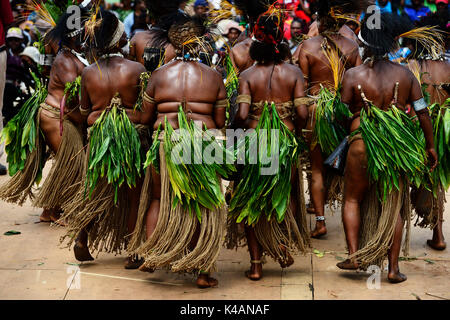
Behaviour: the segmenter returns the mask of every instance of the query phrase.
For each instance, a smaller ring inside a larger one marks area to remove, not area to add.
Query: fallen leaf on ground
[[[314,249],[313,252],[316,256],[320,258],[324,256],[324,252],[322,252],[316,249]]]
[[[76,263],[66,263],[64,264],[76,266],[80,266],[80,264]]]
[[[423,260],[430,264],[435,264],[435,262],[429,259],[425,259]]]
[[[21,232],[13,230],[11,230],[6,232],[3,234],[7,236],[13,235],[17,235],[22,233]]]
[[[44,264],[43,262],[39,263],[36,265],[40,266]]]
[[[335,256],[335,258],[339,261],[343,261],[346,259],[344,258],[339,256]]]
[[[417,294],[413,293],[410,293],[414,296],[415,296],[417,300],[422,300]]]

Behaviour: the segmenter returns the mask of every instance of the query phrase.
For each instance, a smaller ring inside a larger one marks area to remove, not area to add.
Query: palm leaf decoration
[[[66,99],[66,104],[67,104],[71,103],[74,99],[78,98],[79,99],[80,98],[81,90],[81,76],[78,76],[73,82],[69,82],[65,84],[64,95],[65,93]]]
[[[215,139],[208,131],[204,131],[192,121],[188,121],[181,105],[178,114],[178,120],[180,131],[175,131],[165,117],[163,145],[168,173],[173,194],[173,206],[180,205],[191,214],[195,213],[200,223],[202,219],[201,212],[201,206],[211,210],[217,209],[225,203],[225,199],[221,189],[221,183],[219,176],[227,178],[236,170],[233,164],[224,163],[227,158],[235,159],[232,152],[226,149],[223,143]],[[144,166],[152,164],[158,172],[159,170],[159,150],[160,142],[158,138],[162,126],[160,126],[150,149],[147,154],[147,158]],[[222,154],[223,164],[214,162],[208,164],[203,157],[205,148],[212,148],[217,152]]]
[[[443,105],[436,103],[429,107],[431,120],[432,120],[435,148],[438,155],[438,166],[431,172],[430,176],[426,176],[422,186],[432,191],[435,197],[437,197],[437,192],[440,185],[446,191],[450,185],[450,109],[449,111],[450,103],[450,98],[445,101]],[[417,130],[422,144],[422,148],[425,148],[425,138],[418,122],[417,125]]]
[[[229,55],[227,55],[225,59],[225,67],[227,75],[225,86],[226,86],[227,95],[228,99],[232,99],[231,98],[235,92],[237,92],[239,85],[238,71],[235,68],[233,64]]]
[[[45,101],[47,94],[47,89],[41,80],[37,78],[35,74],[30,71],[36,85],[34,94],[26,101],[16,116],[11,119],[3,129],[1,133],[1,141],[5,143],[5,150],[7,154],[8,171],[11,176],[24,169],[27,157],[36,147],[37,134],[42,134],[39,129],[37,120],[40,104]],[[42,157],[42,161],[35,181],[38,185],[42,178],[42,172],[45,162],[45,157]]]
[[[366,147],[368,162],[368,173],[371,181],[378,184],[378,193],[381,199],[385,201],[388,194],[395,188],[399,191],[399,177],[404,176],[413,184],[418,187],[422,182],[428,173],[426,166],[426,154],[417,126],[406,113],[394,106],[387,111],[383,111],[375,106],[368,100],[368,110],[364,109],[361,110],[361,120],[359,129],[351,134],[353,135],[360,131]]]
[[[343,123],[348,118],[352,116],[352,114],[346,105],[341,102],[339,91],[335,92],[331,91],[325,87],[321,87],[319,94],[315,116],[316,116],[316,122],[314,130],[314,133],[321,148],[323,154],[327,157],[335,150],[348,133]]]
[[[146,89],[151,76],[151,72],[142,72],[140,76],[140,82],[139,84],[140,92],[138,96],[138,98],[135,105],[134,110],[138,110],[140,111],[142,110],[143,100],[144,93]]]
[[[324,54],[329,63],[333,78],[332,88],[329,89],[321,85],[315,115],[316,122],[314,129],[314,135],[321,148],[323,154],[327,157],[335,150],[348,133],[343,124],[345,119],[352,116],[352,114],[346,105],[341,102],[340,94],[341,82],[344,71],[344,56],[340,56],[336,44],[332,46],[328,44],[329,38],[325,38],[322,48]]]
[[[238,151],[245,147],[245,166],[241,175],[241,179],[234,190],[228,212],[235,218],[237,223],[244,222],[249,225],[254,225],[262,218],[269,220],[274,218],[279,222],[283,222],[289,203],[291,188],[291,173],[292,167],[298,160],[299,154],[306,149],[306,145],[293,134],[280,119],[274,103],[270,106],[266,103],[256,130],[251,132],[247,139],[239,139],[238,144]],[[271,175],[261,175],[261,169],[270,166],[263,158],[270,158],[277,157],[279,166],[276,173]],[[272,137],[272,129],[279,133],[278,139]],[[251,146],[259,146],[255,157],[255,150]]]
[[[89,159],[86,181],[86,188],[89,189],[89,198],[97,184],[98,179],[106,177],[109,184],[114,185],[115,195],[114,202],[117,203],[119,189],[125,181],[129,188],[136,186],[136,179],[141,176],[142,166],[141,142],[138,133],[128,117],[125,110],[116,103],[112,102],[110,107],[104,110],[100,116],[95,122],[91,129],[90,136]]]

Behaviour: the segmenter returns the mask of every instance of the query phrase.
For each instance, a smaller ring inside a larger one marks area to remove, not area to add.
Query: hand
[[[436,150],[433,148],[429,148],[425,151],[427,152],[428,160],[428,165],[430,166],[430,170],[431,172],[437,167],[438,163],[438,156]]]

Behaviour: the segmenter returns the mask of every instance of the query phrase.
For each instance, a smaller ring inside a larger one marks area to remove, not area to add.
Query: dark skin
[[[220,74],[216,71],[201,63],[192,61],[186,62],[177,60],[169,63],[154,71],[146,93],[155,99],[155,103],[144,102],[144,109],[149,110],[142,119],[144,124],[152,125],[155,130],[161,123],[163,130],[165,116],[174,129],[178,128],[178,122],[177,115],[180,104],[184,101],[184,108],[188,119],[198,122],[210,129],[220,129],[224,127],[226,116],[226,108],[215,108],[214,104],[218,101],[226,98],[226,91]],[[146,215],[146,236],[150,237],[155,229],[158,220],[161,195],[161,177],[154,169],[152,172],[151,203]],[[201,288],[216,286],[219,282],[207,273],[200,273],[197,280],[197,286]],[[199,228],[196,229],[191,245],[195,247],[199,234]],[[141,271],[153,272],[153,270],[142,267]]]
[[[62,49],[56,57],[52,65],[50,73],[50,78],[48,88],[48,94],[46,98],[45,103],[57,109],[60,109],[60,105],[64,95],[65,84],[74,81],[82,72],[85,66],[77,57],[68,51]],[[61,143],[62,137],[60,133],[60,120],[52,113],[43,109],[40,114],[40,127],[44,135],[47,144],[54,154],[56,154]],[[44,222],[57,221],[59,218],[60,208],[45,208],[40,217],[40,221]],[[70,114],[69,118],[73,120],[80,117],[80,113],[76,108],[78,101],[72,101],[70,105],[65,105],[65,114]],[[80,50],[75,44],[74,39],[68,47],[75,50]]]
[[[334,88],[333,75],[330,65],[321,47],[324,37],[320,35],[304,41],[294,54],[293,59],[297,61],[305,77],[305,85],[308,90],[308,94],[313,96],[318,95],[321,85],[328,88]],[[324,208],[326,197],[324,159],[319,145],[311,146],[310,153],[312,175],[311,188],[311,198],[316,216],[324,216]],[[330,36],[337,45],[346,59],[345,65],[340,64],[342,68],[348,69],[359,65],[362,63],[359,53],[358,44],[354,41],[347,38],[339,33]],[[325,221],[316,221],[316,226],[310,235],[314,238],[319,238],[327,233]],[[317,105],[311,105],[309,109],[311,122],[309,120],[306,129],[313,130],[315,123],[314,116]],[[312,134],[308,133],[307,140],[310,144],[312,140]],[[322,33],[323,31],[319,23],[319,29]]]
[[[251,95],[253,102],[266,101],[272,101],[276,103],[280,103],[290,101],[305,96],[305,90],[303,74],[298,68],[292,65],[285,63],[276,64],[270,63],[267,64],[257,63],[242,73],[240,77],[239,94]],[[260,115],[262,111],[257,111],[252,113],[249,103],[240,103],[238,112],[235,120],[238,128],[248,129],[257,127],[258,121],[249,118],[249,114]],[[308,114],[306,104],[295,108],[295,121],[288,118],[283,120],[284,124],[292,131],[300,132],[306,125]],[[251,260],[256,261],[260,260],[262,256],[262,249],[257,240],[254,229],[246,224],[245,229]],[[248,278],[252,280],[259,280],[262,276],[262,263],[251,263],[251,269],[245,273]],[[294,185],[291,195],[291,208],[294,212],[299,204],[296,195],[295,181],[297,181],[297,171],[293,170],[291,180]],[[286,267],[293,263],[293,259],[286,265],[281,266]],[[271,88],[269,88],[269,80],[271,77]]]
[[[133,109],[140,91],[139,85],[141,73],[145,72],[145,68],[141,64],[116,56],[106,58],[99,58],[97,62],[85,68],[82,74],[81,87],[81,109],[90,110],[89,116],[80,116],[80,123],[86,123],[91,127],[101,114],[110,104],[112,98],[118,93],[122,102],[122,106],[125,110],[130,120],[134,124],[142,124],[145,110],[139,111]],[[130,209],[130,213],[128,219],[128,232],[131,234],[134,230],[136,222],[141,189],[142,185],[142,179],[138,179],[134,188],[127,189],[127,195],[129,199]],[[87,233],[83,230],[78,237],[74,249],[75,257],[80,261],[88,261],[93,259],[89,252],[87,245]],[[124,33],[118,44],[106,53],[117,53],[126,43],[126,35]],[[140,264],[133,260],[132,257],[128,257],[125,268],[130,269],[139,267]]]
[[[251,37],[247,37],[246,39],[236,44],[231,50],[229,55],[232,62],[235,67],[238,71],[240,73],[247,69],[251,67],[254,63],[249,54],[249,52],[252,41]]]
[[[151,30],[147,30],[149,31],[144,31],[137,33],[131,38],[130,42],[130,46],[129,59],[140,63],[144,66],[144,61],[143,57],[144,49],[151,44],[154,34]],[[175,50],[171,44],[167,44],[165,47],[165,59],[164,63],[167,63],[175,57]]]
[[[430,94],[430,104],[439,103],[441,106],[450,96],[446,90],[439,88],[439,84],[448,82],[450,78],[450,63],[447,61],[440,61],[424,60],[418,61],[414,60],[410,60],[409,65],[417,66],[423,75],[422,78],[423,83],[428,84],[426,91]],[[436,250],[445,250],[446,245],[442,227],[443,219],[443,212],[440,212],[437,225],[433,229],[433,235],[431,240],[427,240],[427,244],[432,248]]]
[[[350,70],[345,74],[342,86],[342,101],[350,106],[352,113],[356,115],[351,124],[350,131],[355,131],[360,126],[360,119],[358,115],[364,106],[358,87],[360,85],[367,98],[376,106],[384,110],[390,109],[394,96],[395,83],[399,83],[397,107],[404,111],[407,105],[423,97],[420,85],[412,73],[407,68],[387,60],[376,61],[372,69],[367,65],[362,65]],[[345,180],[343,221],[347,244],[350,255],[358,250],[358,237],[361,220],[360,215],[360,206],[370,187],[367,172],[367,159],[366,148],[363,140],[357,140],[351,144],[348,152],[345,173]],[[399,271],[398,260],[401,245],[403,221],[399,212],[392,213],[398,216],[393,242],[388,254],[389,265],[388,280],[393,283],[404,282],[408,278]],[[437,164],[437,156],[434,146],[432,127],[429,115],[426,109],[417,113],[420,124],[425,136],[429,165],[432,171]],[[340,269],[358,269],[358,262],[348,259],[337,264]]]

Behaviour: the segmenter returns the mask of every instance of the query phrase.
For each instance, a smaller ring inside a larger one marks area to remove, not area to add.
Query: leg
[[[128,232],[129,234],[133,233],[136,225],[137,217],[139,208],[140,196],[143,182],[141,178],[139,178],[136,183],[136,187],[127,190],[127,193],[130,205],[130,213],[128,219]],[[140,267],[144,261],[141,259],[137,259],[137,257],[133,255],[129,255],[127,259],[125,265],[125,269],[136,269]]]
[[[399,283],[407,280],[407,276],[399,272],[398,259],[401,247],[402,236],[403,228],[403,220],[401,217],[400,213],[396,213],[398,214],[398,218],[396,223],[394,237],[392,245],[388,253],[389,267],[388,280],[392,283]]]
[[[437,225],[434,227],[433,232],[433,236],[431,240],[427,240],[427,245],[436,250],[444,250],[446,249],[446,245],[445,240],[443,233],[442,226],[444,220],[443,219],[444,204],[445,194],[443,190],[439,190],[438,199],[437,210],[439,210],[439,215]]]
[[[149,239],[153,233],[156,227],[158,220],[160,206],[161,190],[161,177],[152,167],[151,196],[151,202],[148,210],[146,216],[146,238]],[[155,270],[141,265],[139,268],[140,271],[153,273]]]
[[[348,152],[345,173],[344,204],[342,216],[348,249],[350,255],[354,253],[358,250],[358,240],[360,225],[360,206],[365,194],[368,191],[369,183],[367,176],[367,161],[364,142],[361,140],[357,140],[351,144]],[[358,267],[357,263],[348,259],[337,264],[338,267],[342,269],[357,269]]]
[[[313,204],[316,217],[316,224],[315,229],[311,232],[311,237],[315,238],[319,238],[327,233],[324,214],[324,207],[326,198],[325,179],[325,170],[323,164],[323,160],[320,148],[321,147],[317,146],[310,152],[311,160],[312,179],[311,184],[311,196]]]
[[[88,243],[88,234],[87,232],[84,228],[79,234],[75,242],[74,249],[75,258],[79,261],[90,261],[94,260],[94,259],[89,252]]]
[[[40,127],[44,135],[46,143],[55,155],[59,149],[62,139],[61,134],[60,136],[59,119],[54,118],[49,115],[48,111],[42,109],[40,116]],[[44,209],[40,217],[40,221],[45,222],[56,222],[60,217],[61,212],[60,208],[44,208]]]
[[[259,243],[258,243],[254,229],[251,226],[245,225],[245,230],[247,241],[249,251],[251,259],[251,266],[250,270],[246,271],[245,274],[250,280],[256,281],[261,279],[262,275],[262,264],[261,260],[262,256],[262,249]]]

